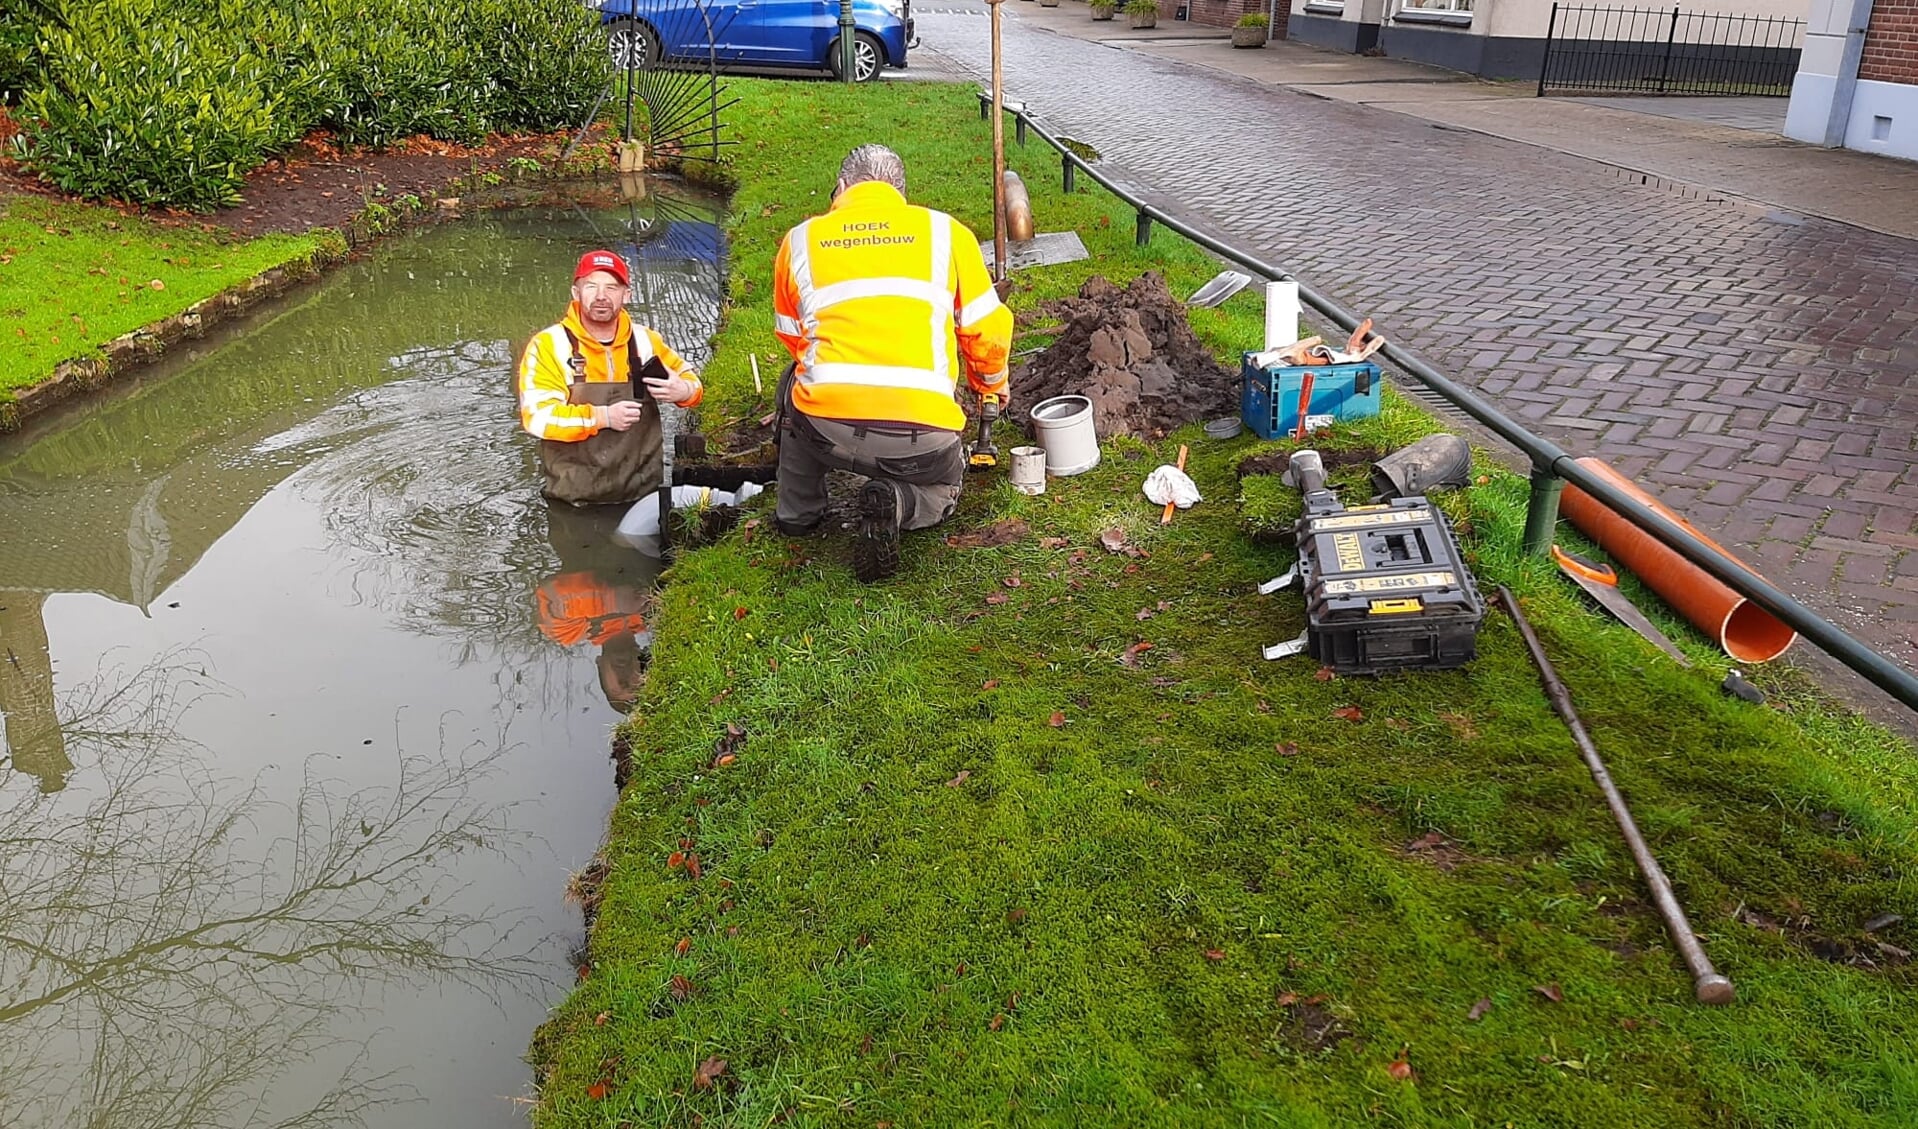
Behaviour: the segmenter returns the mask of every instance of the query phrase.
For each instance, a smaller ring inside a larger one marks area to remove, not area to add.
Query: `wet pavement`
[[[1041,29],[1020,5],[1005,34],[1007,91],[1064,132],[1093,146],[1159,205],[1310,280],[1571,450],[1604,456],[1837,623],[1910,667],[1918,645],[1918,242],[1718,197],[1565,154],[1355,104],[1305,95],[1136,50],[1118,50]],[[973,15],[921,14],[923,42],[976,77],[989,65],[987,22]],[[945,0],[948,10],[984,6]]]
[[[0,800],[0,1120],[10,1127],[522,1126],[532,1081],[522,1059],[531,1033],[573,981],[583,924],[565,886],[596,850],[615,796],[608,735],[644,670],[655,562],[611,541],[609,517],[550,516],[537,491],[532,442],[518,433],[509,375],[519,344],[562,312],[573,262],[588,246],[615,245],[636,263],[635,310],[698,364],[716,323],[723,271],[716,210],[698,198],[660,197],[614,209],[540,209],[491,214],[414,233],[142,376],[136,386],[36,425],[0,446],[0,696],[6,742]]]

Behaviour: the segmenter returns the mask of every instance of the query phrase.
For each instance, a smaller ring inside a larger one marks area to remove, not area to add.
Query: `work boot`
[[[782,536],[794,538],[806,537],[817,531],[821,523],[821,519],[816,518],[809,522],[790,522],[782,518],[774,517],[775,530]]]
[[[890,480],[876,478],[868,480],[858,496],[858,527],[853,553],[854,575],[862,582],[871,583],[893,575],[899,567],[898,543],[900,524],[900,500],[897,488]]]

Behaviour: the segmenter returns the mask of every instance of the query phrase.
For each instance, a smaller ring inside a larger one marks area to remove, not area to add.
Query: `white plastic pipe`
[[[1265,336],[1264,349],[1268,350],[1300,341],[1299,325],[1300,305],[1298,283],[1294,281],[1269,281],[1265,288]]]
[[[730,505],[745,501],[762,492],[763,488],[754,482],[742,483],[736,493],[704,487],[684,485],[674,487],[672,491],[672,504],[675,509],[706,505]],[[660,518],[657,491],[650,491],[639,499],[622,518],[617,529],[617,535],[630,539],[657,535],[660,531]]]

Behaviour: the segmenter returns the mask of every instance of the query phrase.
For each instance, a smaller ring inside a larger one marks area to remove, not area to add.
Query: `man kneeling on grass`
[[[991,284],[977,238],[952,216],[906,203],[904,162],[886,146],[868,145],[855,149],[841,165],[830,212],[797,225],[783,239],[774,266],[776,332],[795,360],[793,373],[783,387],[776,527],[789,536],[815,529],[827,511],[826,472],[835,468],[869,476],[859,496],[854,566],[858,578],[869,583],[898,569],[898,531],[934,526],[955,511],[966,464],[962,436],[967,420],[954,395],[961,362],[973,391],[1007,398],[1007,366],[1013,319]]]

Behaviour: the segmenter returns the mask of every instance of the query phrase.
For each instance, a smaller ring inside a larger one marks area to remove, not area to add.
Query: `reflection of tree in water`
[[[410,1096],[359,1055],[319,1094],[300,1094],[298,1113],[275,1090],[306,1059],[340,1053],[329,1030],[367,988],[383,982],[448,976],[495,994],[536,970],[525,957],[470,940],[504,936],[500,922],[451,908],[460,854],[503,849],[509,838],[502,810],[475,806],[469,790],[498,754],[402,758],[394,788],[339,794],[310,773],[291,802],[271,803],[254,788],[236,790],[198,770],[192,747],[177,735],[177,721],[198,697],[217,689],[191,652],[172,652],[131,673],[110,671],[61,702],[70,750],[90,779],[56,798],[22,787],[17,773],[0,771],[0,1103],[7,1125],[166,1129],[228,1125],[316,1126],[354,1124],[375,1105]],[[77,1063],[89,1084],[73,1085]]]

